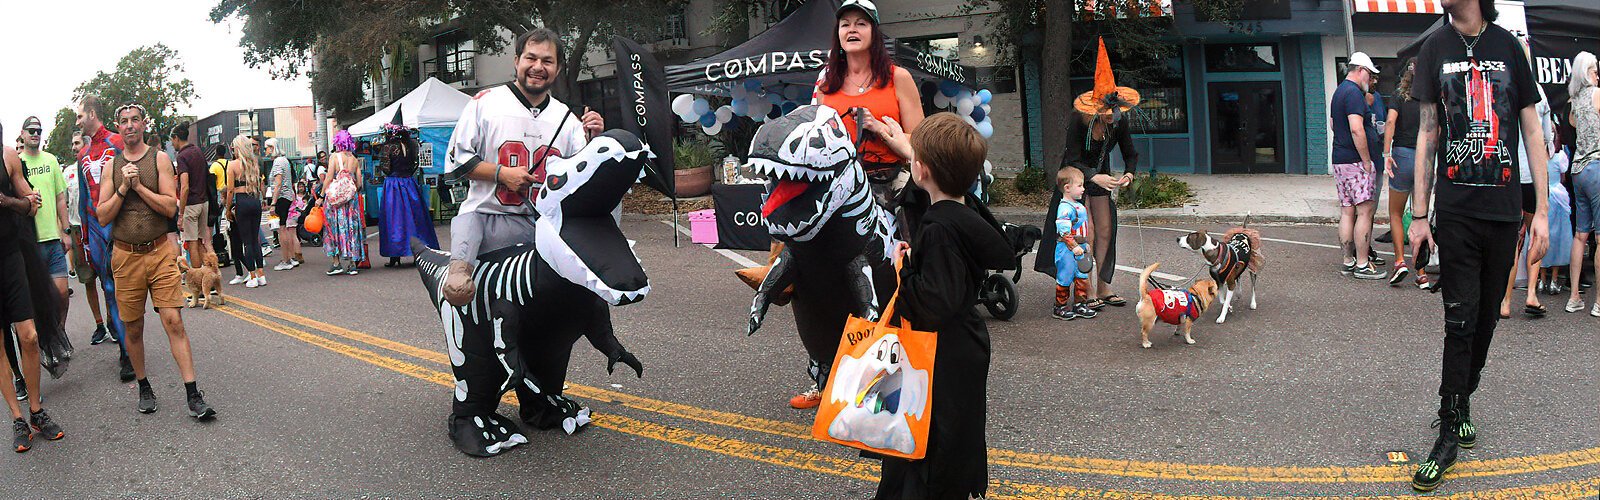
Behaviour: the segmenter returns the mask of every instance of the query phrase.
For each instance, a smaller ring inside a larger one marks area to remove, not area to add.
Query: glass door
[[[1219,82],[1209,84],[1208,101],[1210,116],[1212,173],[1285,173],[1283,143],[1283,116],[1282,99],[1279,82]]]

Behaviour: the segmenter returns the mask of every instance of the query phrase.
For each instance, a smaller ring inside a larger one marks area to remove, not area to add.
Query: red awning
[[[1418,14],[1443,14],[1444,10],[1441,4],[1441,0],[1352,0],[1355,13],[1395,13]]]

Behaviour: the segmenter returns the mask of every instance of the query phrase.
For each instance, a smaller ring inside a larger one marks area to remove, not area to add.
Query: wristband
[[[1413,220],[1424,220],[1428,218],[1430,214],[1424,214],[1420,215],[1412,214],[1411,216]]]
[[[500,178],[500,173],[502,166],[497,164],[494,174],[494,181],[497,185],[501,183]]]

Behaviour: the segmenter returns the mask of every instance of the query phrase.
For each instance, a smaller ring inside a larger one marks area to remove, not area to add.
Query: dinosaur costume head
[[[575,156],[547,163],[545,184],[538,194],[536,209],[539,213],[536,242],[541,257],[561,276],[592,291],[612,305],[628,304],[641,300],[650,288],[646,273],[619,226],[617,215],[623,197],[644,174],[644,164],[655,155],[633,134],[614,129],[597,136]]]
[[[764,125],[754,135],[748,161],[757,172],[770,178],[762,210],[772,236],[788,242],[810,240],[836,212],[847,205],[861,205],[855,198],[869,196],[863,171],[856,159],[856,149],[841,118],[832,108],[809,104]]]

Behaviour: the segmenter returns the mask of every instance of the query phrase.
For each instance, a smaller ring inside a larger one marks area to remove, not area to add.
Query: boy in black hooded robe
[[[951,113],[939,113],[922,122],[909,138],[890,120],[891,136],[885,141],[904,157],[912,159],[913,182],[929,193],[932,203],[921,217],[912,242],[899,248],[896,256],[903,264],[897,309],[918,330],[938,332],[929,441],[925,459],[913,460],[885,457],[876,499],[964,499],[984,496],[988,481],[985,433],[987,380],[991,351],[990,338],[984,322],[977,314],[978,287],[988,270],[1014,267],[1011,251],[992,216],[965,203],[964,195],[980,173],[988,147],[977,131]]]

